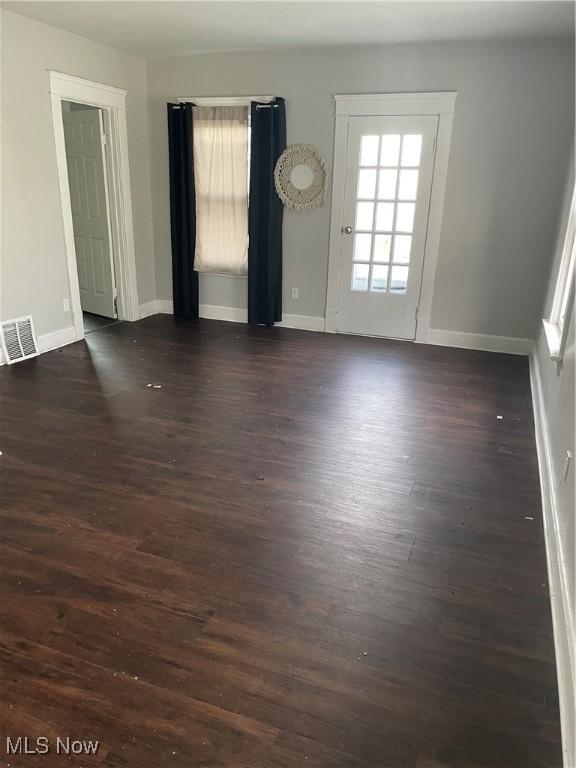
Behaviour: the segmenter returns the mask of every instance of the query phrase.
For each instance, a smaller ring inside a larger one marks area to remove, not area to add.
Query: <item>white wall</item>
[[[171,299],[170,241],[166,120],[166,102],[182,96],[274,94],[286,97],[288,141],[314,143],[331,166],[333,156],[333,93],[451,90],[458,92],[431,327],[457,331],[532,338],[536,333],[554,239],[573,118],[574,87],[573,48],[569,42],[550,41],[502,42],[429,44],[215,54],[148,61],[155,245],[159,298]],[[284,311],[322,317],[325,309],[329,217],[329,207],[308,213],[285,212]],[[245,307],[246,282],[235,278],[205,277],[201,284],[201,302]],[[294,302],[290,295],[292,286],[300,289],[300,299]]]
[[[0,11],[2,52],[2,99],[1,110],[2,186],[1,317],[5,319],[31,313],[34,317],[37,333],[42,335],[72,326],[72,315],[63,311],[63,298],[70,297],[66,261],[49,88],[49,69],[126,89],[130,169],[137,265],[137,280],[140,304],[156,297],[150,186],[150,157],[146,104],[146,76],[144,60],[7,11]]]
[[[575,607],[576,603],[576,536],[575,519],[576,509],[575,486],[576,481],[575,414],[575,319],[573,307],[570,319],[570,328],[562,364],[559,368],[550,358],[544,331],[540,331],[533,355],[533,383],[537,429],[541,436],[539,443],[539,460],[546,481],[543,485],[543,504],[546,521],[548,555],[550,562],[557,663],[558,667],[566,766],[576,766],[576,712],[575,703],[576,673],[574,656],[576,649]],[[574,157],[572,156],[565,193],[556,246],[546,298],[541,316],[549,317],[561,258],[566,226],[574,185]],[[567,449],[574,457],[568,476],[564,479],[564,465]]]

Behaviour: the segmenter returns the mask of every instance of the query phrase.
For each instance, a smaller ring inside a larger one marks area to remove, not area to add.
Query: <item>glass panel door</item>
[[[415,331],[415,313],[420,285],[433,166],[433,152],[438,120],[436,116],[420,117],[351,117],[350,122],[343,231],[343,262],[338,329],[347,332],[369,333],[413,339]]]

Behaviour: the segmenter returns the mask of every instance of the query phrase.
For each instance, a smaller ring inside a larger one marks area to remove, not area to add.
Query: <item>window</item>
[[[248,185],[249,131],[248,108],[243,106],[195,106],[193,129],[195,184],[196,192],[196,244],[194,268],[197,272],[236,275],[247,275],[248,233]]]
[[[558,361],[562,359],[569,323],[570,315],[574,298],[575,273],[576,265],[576,187],[575,187],[569,212],[563,249],[554,295],[550,317],[543,321],[546,337],[552,359]]]
[[[407,288],[422,144],[422,135],[415,134],[362,135],[360,151],[356,205],[352,282],[352,290],[385,293],[405,294]]]

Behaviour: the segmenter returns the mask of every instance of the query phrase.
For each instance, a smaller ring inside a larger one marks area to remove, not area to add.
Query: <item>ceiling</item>
[[[453,0],[449,2],[394,0],[344,2],[293,0],[228,1],[164,0],[112,0],[37,1],[19,0],[15,2],[3,2],[2,7],[134,54],[149,58],[175,56],[203,52],[357,44],[488,39],[520,39],[566,37],[574,34],[574,7],[570,0],[509,0],[505,3],[494,0]]]

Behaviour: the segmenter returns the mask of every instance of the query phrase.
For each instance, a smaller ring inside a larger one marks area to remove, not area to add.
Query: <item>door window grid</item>
[[[422,134],[384,134],[363,136],[361,141],[356,204],[356,212],[353,257],[352,291],[406,293],[409,270],[410,254],[422,141]],[[384,261],[376,251],[376,242],[381,243],[383,237],[388,237],[389,242],[384,241]],[[388,192],[380,198],[381,189]],[[393,185],[394,195],[389,195]],[[383,182],[388,177],[388,185]]]

